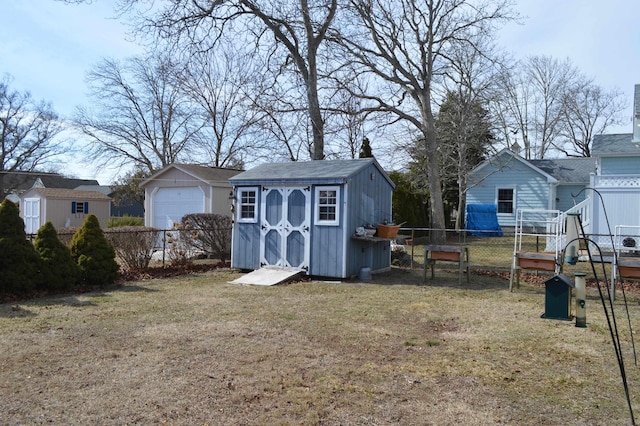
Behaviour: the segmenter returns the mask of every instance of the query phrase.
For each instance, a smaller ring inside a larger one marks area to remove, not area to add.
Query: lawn
[[[396,270],[375,276],[372,282],[298,282],[272,287],[239,286],[227,283],[240,275],[232,271],[209,272],[177,277],[132,282],[101,292],[43,298],[0,305],[0,416],[2,424],[48,424],[299,425],[486,425],[501,424],[524,425],[627,425],[632,423],[602,307],[592,287],[587,304],[588,328],[576,328],[573,322],[542,319],[545,296],[543,287],[526,284],[511,294],[506,279],[472,274],[471,283],[458,286],[456,275],[437,271],[436,279],[421,286],[422,270]],[[634,412],[640,412],[640,375],[633,358],[622,297],[616,298],[616,309]],[[632,326],[640,328],[640,306],[637,292],[628,295]]]

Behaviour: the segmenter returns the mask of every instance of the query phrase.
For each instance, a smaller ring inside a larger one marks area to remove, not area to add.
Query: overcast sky
[[[14,79],[12,89],[30,91],[33,97],[51,102],[55,110],[63,116],[71,115],[75,106],[86,103],[85,72],[103,57],[123,58],[141,52],[140,48],[128,39],[125,27],[113,18],[112,1],[94,0],[91,4],[69,5],[53,0],[0,0],[0,74],[9,73]],[[549,55],[559,59],[568,58],[584,73],[605,89],[616,87],[625,93],[629,107],[625,114],[629,124],[611,131],[631,133],[631,110],[634,85],[640,81],[640,0],[607,0],[606,4],[600,0],[516,0],[516,8],[524,17],[522,24],[509,24],[500,34],[506,48],[517,57],[532,55]],[[109,184],[115,171],[96,171],[89,165],[81,164],[70,173],[82,178],[97,178],[101,184]]]

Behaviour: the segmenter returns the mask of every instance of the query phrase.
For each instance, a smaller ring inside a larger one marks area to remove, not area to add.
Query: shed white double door
[[[311,187],[297,187],[285,186],[283,187],[263,187],[262,190],[260,226],[261,239],[260,244],[260,250],[261,266],[274,266],[284,268],[290,268],[309,271],[311,198]]]

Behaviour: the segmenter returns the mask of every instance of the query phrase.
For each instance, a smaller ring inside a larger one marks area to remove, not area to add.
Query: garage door
[[[153,221],[152,226],[161,229],[171,229],[174,222],[180,222],[182,218],[185,214],[196,213],[204,213],[204,195],[202,191],[199,187],[182,187],[180,188],[161,188],[155,194],[153,200]]]

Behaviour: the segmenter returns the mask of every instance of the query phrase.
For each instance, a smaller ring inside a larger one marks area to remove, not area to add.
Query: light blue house
[[[563,229],[563,223],[566,213],[579,212],[584,232],[602,248],[611,248],[612,236],[618,234],[616,228],[626,228],[619,234],[636,237],[637,246],[640,246],[640,85],[635,85],[633,133],[596,135],[593,139],[590,158],[570,158],[547,160],[526,160],[509,150],[502,151],[470,172],[467,203],[497,203],[499,224],[503,227],[512,227],[516,225],[517,211],[524,209],[533,210],[558,210],[558,229]]]
[[[482,163],[470,172],[468,179],[467,204],[497,204],[498,223],[504,228],[515,227],[517,209],[567,211],[590,196],[583,191],[589,184],[591,175],[596,172],[596,158],[575,158],[532,160],[527,160],[510,150],[505,149],[490,159]]]
[[[347,278],[357,275],[362,267],[369,267],[373,271],[389,270],[391,262],[390,240],[354,237],[356,228],[369,223],[376,224],[391,220],[392,198],[394,184],[374,158],[347,160],[330,160],[264,164],[232,177],[234,221],[232,241],[232,267],[247,270],[253,270],[268,266],[297,269],[313,276]]]

